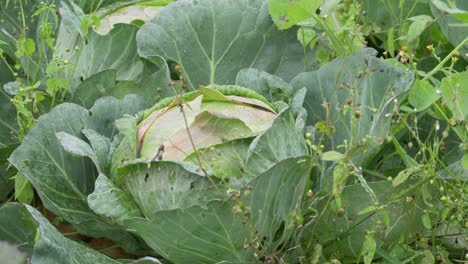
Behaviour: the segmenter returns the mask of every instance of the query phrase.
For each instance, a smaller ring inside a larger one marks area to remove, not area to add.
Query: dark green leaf
[[[9,203],[0,208],[0,237],[13,244],[17,245],[19,250],[31,257],[31,262],[37,264],[73,263],[74,264],[93,264],[97,263],[110,264],[117,264],[118,262],[104,255],[81,244],[64,237],[61,233],[52,226],[45,217],[40,214],[35,208],[26,205],[15,203]]]
[[[195,205],[205,205],[208,201],[216,198],[217,193],[208,180],[204,177],[187,170],[180,164],[168,161],[159,161],[151,164],[145,163],[140,163],[130,164],[122,168],[119,172],[119,179],[123,179],[125,188],[142,211],[144,216],[150,219],[156,219],[158,216],[158,212],[168,210],[188,208]],[[195,167],[192,163],[191,166]]]
[[[463,22],[465,15],[460,13],[464,12],[468,12],[468,1],[462,0],[456,0],[452,1],[446,0],[430,0],[430,6],[434,16],[438,18],[437,21],[443,33],[450,43],[454,46],[459,45],[468,35],[468,29],[466,26],[466,22]],[[460,50],[460,54],[464,54],[468,53],[468,45],[464,45]],[[448,4],[453,4],[449,8]],[[447,11],[448,15],[444,15]],[[457,12],[460,15],[456,15]]]
[[[246,197],[243,199],[247,205],[251,205],[251,220],[262,238],[271,244],[269,245],[272,249],[275,242],[282,242],[293,230],[287,228],[293,225],[302,225],[297,217],[301,217],[301,208],[299,207],[308,177],[310,170],[310,161],[308,156],[290,158],[279,161],[248,184],[243,193]],[[281,225],[284,225],[285,229],[278,233]]]
[[[151,221],[146,219],[130,219],[125,221],[126,226],[132,229],[146,241],[150,247],[154,249],[165,258],[175,263],[185,264],[198,263],[216,263],[221,261],[239,263],[248,263],[254,261],[253,253],[253,249],[249,248],[244,249],[245,238],[250,234],[249,225],[242,224],[242,215],[233,215],[230,202],[213,201],[209,204],[207,209],[197,207],[193,207],[186,209],[182,209],[163,211],[158,214],[156,218]]]
[[[246,160],[247,154],[252,138],[245,139],[234,140],[219,144],[203,150],[199,150],[198,153],[193,153],[184,160],[197,164],[198,162],[196,155],[199,155],[200,158],[204,167],[212,172],[214,176],[222,179],[241,178],[244,174]]]
[[[64,132],[83,141],[82,129],[92,129],[109,138],[113,136],[114,130],[113,126],[115,119],[125,113],[132,114],[140,110],[141,104],[134,96],[128,96],[121,100],[109,97],[98,100],[93,108],[89,111],[77,105],[67,103],[54,108],[50,113],[40,117],[35,127],[29,131],[22,144],[11,156],[9,160],[32,184],[45,206],[50,210],[76,226],[80,232],[91,236],[106,237],[121,242],[126,249],[133,252],[140,250],[139,242],[132,236],[124,230],[109,224],[107,220],[96,215],[88,206],[87,197],[95,188],[94,183],[98,175],[95,167],[89,159],[73,155],[65,151],[56,136],[57,132]]]
[[[342,213],[337,213],[333,207],[326,207],[328,198],[319,203],[317,209],[319,212],[325,208],[324,215],[315,221],[314,224],[307,228],[305,232],[304,238],[309,239],[315,239],[319,241],[323,241],[325,255],[331,254],[337,250],[341,252],[344,257],[358,257],[366,238],[366,232],[370,230],[374,230],[376,243],[378,248],[387,249],[399,243],[400,239],[406,242],[411,243],[417,233],[422,231],[423,226],[421,220],[422,210],[427,207],[422,200],[421,194],[413,189],[405,196],[414,196],[413,202],[407,203],[404,198],[397,203],[390,203],[384,208],[388,214],[388,219],[384,221],[391,223],[390,229],[383,223],[376,223],[382,219],[378,212],[370,213],[376,209],[374,202],[361,184],[345,186],[341,196],[342,205],[343,209]],[[387,204],[392,194],[417,183],[413,180],[409,180],[394,189],[388,181],[377,182],[368,184],[375,194],[380,204]],[[400,235],[405,234],[403,238]]]
[[[88,202],[91,209],[99,215],[110,218],[113,222],[121,224],[127,219],[143,216],[135,202],[123,191],[114,185],[105,175],[101,174],[96,180],[94,192],[88,196]]]
[[[243,87],[247,87],[264,96],[269,102],[282,101],[289,102],[292,98],[294,91],[293,87],[288,83],[276,76],[256,69],[248,68],[250,69],[244,69],[239,72],[236,77],[236,84]]]
[[[163,57],[167,60],[177,62],[184,75],[184,80],[189,89],[196,89],[199,85],[218,84],[233,84],[238,71],[245,68],[255,68],[276,75],[288,81],[299,72],[304,72],[304,59],[312,61],[312,51],[305,59],[303,49],[297,41],[295,30],[281,32],[276,29],[269,16],[267,2],[263,0],[240,0],[235,2],[228,0],[209,0],[203,1],[188,0],[177,1],[161,10],[160,14],[142,26],[137,35],[138,49],[140,56],[145,57],[158,55]]]
[[[308,113],[308,125],[320,122],[325,122],[334,126],[329,134],[327,128],[323,131],[332,137],[328,145],[329,147],[342,145],[345,139],[350,144],[357,146],[362,144],[362,148],[355,148],[350,154],[356,164],[366,163],[374,157],[382,146],[377,142],[376,137],[385,138],[389,135],[393,109],[395,100],[407,91],[413,80],[413,75],[390,65],[379,59],[374,57],[375,51],[368,49],[363,49],[348,57],[341,57],[326,64],[317,71],[300,74],[292,80],[292,84],[296,89],[307,88],[307,92],[304,105]],[[326,105],[328,110],[324,109]]]
[[[293,118],[290,111],[286,109],[279,114],[271,128],[255,139],[250,146],[247,156],[247,162],[245,170],[245,176],[233,185],[240,186],[244,186],[250,179],[254,178],[263,173],[279,162],[288,158],[296,157],[300,157],[308,154],[308,150],[302,134],[296,130]]]

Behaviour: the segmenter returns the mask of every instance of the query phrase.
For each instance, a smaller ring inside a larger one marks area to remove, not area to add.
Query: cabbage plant
[[[27,175],[34,174],[33,184],[48,186],[53,184],[49,170],[58,173],[57,177],[64,177],[81,165],[86,164],[86,170],[75,172],[84,175],[95,174],[95,180],[90,183],[79,177],[62,183],[72,192],[40,193],[41,197],[52,209],[55,205],[54,196],[75,200],[83,193],[78,189],[89,184],[89,192],[80,212],[58,207],[56,211],[75,223],[84,233],[99,232],[104,236],[120,241],[127,250],[138,253],[146,250],[177,263],[232,261],[238,263],[255,261],[274,253],[280,247],[287,244],[295,227],[301,224],[303,191],[311,168],[311,161],[301,129],[296,128],[294,114],[284,103],[280,110],[256,92],[237,86],[209,86],[178,96],[164,99],[149,109],[113,121],[108,118],[109,105],[115,104],[115,108],[130,114],[129,109],[138,103],[137,97],[130,95],[119,101],[110,97],[101,99],[89,111],[75,104],[62,104],[43,117],[27,137],[24,144],[12,155],[11,161]],[[115,126],[119,131],[108,131],[107,125],[111,128]],[[57,149],[46,149],[44,145],[58,147]],[[76,119],[68,119],[71,112]]]
[[[161,263],[162,259],[175,263],[298,263],[301,259],[324,261],[340,254],[341,259],[352,261],[364,258],[369,263],[376,253],[393,261],[391,250],[401,251],[401,242],[412,244],[425,227],[420,221],[431,212],[423,210],[429,206],[440,207],[437,190],[419,189],[428,179],[413,177],[424,168],[418,167],[396,172],[388,170],[389,164],[400,162],[393,148],[405,163],[413,166],[415,162],[396,142],[394,147],[387,139],[398,133],[392,125],[399,120],[399,105],[414,80],[413,74],[377,57],[375,49],[361,49],[320,65],[316,48],[306,50],[297,39],[297,28],[280,31],[272,21],[267,0],[180,0],[163,7],[157,7],[151,21],[134,21],[134,16],[127,17],[129,24],[113,24],[115,17],[100,35],[88,27],[84,33],[80,22],[90,18],[86,13],[87,1],[62,1],[61,18],[54,53],[46,71],[58,84],[67,83],[67,90],[63,97],[46,102],[50,112],[42,113],[19,145],[14,139],[17,127],[4,125],[14,122],[16,114],[7,95],[0,93],[1,106],[0,121],[1,171],[17,170],[17,177],[30,182],[45,208],[86,236],[111,240],[139,260],[115,260],[60,233],[35,207],[18,203],[7,203],[0,208],[0,240],[13,244],[34,263]],[[131,1],[108,6],[112,10],[144,3]],[[400,175],[397,181],[389,182],[385,174]],[[103,9],[102,14],[121,16],[126,12],[116,13]],[[150,1],[146,4],[166,4],[173,1]],[[449,167],[459,168],[456,162]]]

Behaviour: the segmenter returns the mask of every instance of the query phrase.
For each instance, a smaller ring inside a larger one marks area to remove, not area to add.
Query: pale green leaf
[[[315,15],[316,11],[319,7],[322,1],[320,0],[298,0],[294,1],[284,0],[269,0],[269,8],[270,14],[273,20],[277,26],[281,29],[286,29]]]
[[[338,196],[340,195],[343,189],[350,174],[349,172],[348,165],[342,163],[338,163],[333,169],[333,195]],[[339,153],[339,154],[343,155],[340,153]],[[329,153],[331,152],[326,152]]]
[[[321,155],[321,159],[325,161],[339,161],[344,159],[347,157],[344,154],[336,151],[330,151],[326,152]]]
[[[364,264],[371,264],[376,250],[376,242],[373,235],[369,234],[366,238],[366,239],[363,245],[362,255],[363,255]]]
[[[361,215],[369,213],[374,211],[378,209],[378,206],[374,205],[370,205],[372,206],[369,206],[361,210],[357,213],[357,215]]]
[[[430,229],[432,228],[432,224],[431,217],[429,213],[426,213],[422,215],[422,222],[424,226],[426,229]]]
[[[156,5],[132,5],[125,2],[123,4],[118,1],[117,2],[104,8],[99,9],[96,13],[97,16],[101,17],[100,24],[96,29],[97,32],[102,35],[107,33],[117,24],[121,23],[126,24],[130,24],[134,21],[137,20],[145,22],[149,20],[158,14],[160,9],[164,6],[173,1],[158,1],[162,3],[160,6]]]
[[[462,159],[462,165],[463,169],[464,169],[468,170],[468,154],[465,154]]]
[[[15,184],[15,199],[22,203],[28,204],[32,204],[31,203],[34,197],[34,192],[31,185],[29,181],[23,174],[19,173],[18,172],[14,178]]]
[[[99,172],[102,172],[103,165],[101,165],[96,155],[89,144],[83,140],[79,138],[69,134],[65,132],[57,132],[56,135],[65,151],[73,155],[80,157],[87,157],[91,159],[94,163]]]
[[[416,167],[411,167],[403,170],[398,173],[396,177],[392,180],[392,186],[395,187],[401,184],[407,180],[413,173],[417,172],[422,168],[419,166],[414,166]]]
[[[441,97],[441,95],[437,93],[436,88],[427,81],[416,80],[410,89],[408,99],[411,104],[415,108],[414,110],[419,112],[424,110],[431,106],[431,105]]]
[[[407,35],[407,41],[410,42],[415,40],[418,39],[425,29],[429,27],[430,25],[434,20],[432,17],[425,15],[420,15],[413,17],[407,19],[411,21],[413,21],[412,22],[409,27]]]
[[[289,225],[295,221],[290,215],[295,212],[299,217],[302,213],[297,206],[300,202],[309,173],[310,163],[305,162],[307,156],[286,159],[274,165],[249,183],[249,186],[239,190],[245,211],[251,216],[247,217],[242,211],[237,213],[235,200],[212,201],[201,206],[193,206],[188,208],[178,209],[170,204],[169,210],[162,210],[147,219],[127,219],[124,224],[140,236],[154,249],[165,258],[176,263],[188,263],[201,262],[216,263],[222,261],[240,263],[248,263],[254,261],[253,248],[244,246],[244,242],[262,238],[266,246],[264,255],[273,253],[276,243],[280,242],[291,233],[291,229],[281,228],[282,224]],[[152,164],[149,170],[147,164],[141,164],[139,171],[132,167],[129,171],[137,171],[137,175],[132,175],[139,178],[144,182],[146,171],[158,171],[159,167],[163,173],[149,173],[146,185],[141,185],[135,189],[141,190],[139,196],[148,196],[149,190],[158,188],[147,203],[157,209],[161,204],[156,195],[163,191],[167,192],[178,189],[188,189],[191,182],[185,183],[189,178],[178,171],[174,171],[172,185],[164,183],[166,168],[170,168],[170,162],[157,162]],[[181,195],[188,192],[194,196],[184,198],[197,200],[196,193],[196,184],[192,191],[184,191],[170,196],[175,202],[183,200]],[[128,174],[128,180],[133,181],[132,176]],[[142,190],[144,186],[149,186]]]
[[[468,120],[468,104],[466,103],[468,100],[468,72],[465,72],[453,74],[446,77],[442,80],[441,85],[442,97],[444,102],[451,111],[454,117],[458,120]]]

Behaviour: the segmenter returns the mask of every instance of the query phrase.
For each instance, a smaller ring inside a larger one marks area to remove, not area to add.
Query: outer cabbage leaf
[[[37,264],[63,263],[86,264],[102,263],[105,264],[117,264],[118,262],[106,256],[79,243],[66,238],[48,222],[44,216],[34,208],[26,205],[15,203],[9,203],[0,208],[0,237],[5,240],[13,244],[18,245],[18,249],[31,258],[31,262]]]
[[[74,27],[66,26],[66,19],[61,24],[57,39],[55,56],[62,60],[67,60],[72,67],[61,70],[59,77],[68,80],[73,93],[80,82],[96,73],[109,69],[115,69],[117,72],[117,80],[139,80],[143,71],[144,64],[137,54],[135,37],[138,27],[133,25],[121,24],[117,25],[106,35],[102,36],[90,30],[86,40],[87,41],[83,41],[79,31]],[[66,9],[66,4],[62,9]],[[68,14],[70,17],[74,14]],[[75,49],[77,46],[79,50]],[[80,45],[84,42],[83,46]]]
[[[251,178],[261,174],[279,162],[288,158],[304,156],[308,154],[308,149],[302,134],[295,129],[294,119],[290,111],[287,109],[282,111],[270,129],[255,139],[250,146],[247,156],[247,162],[244,177]]]
[[[91,161],[84,157],[80,157],[65,151],[56,136],[57,132],[64,132],[81,139],[85,139],[82,133],[83,129],[91,129],[104,136],[111,138],[114,133],[114,120],[124,114],[132,114],[140,110],[142,103],[136,96],[128,96],[121,100],[110,97],[100,99],[89,111],[77,105],[68,103],[56,107],[50,113],[40,117],[35,128],[31,129],[20,146],[14,151],[9,160],[22,174],[26,176],[36,190],[45,206],[50,210],[76,226],[80,232],[91,236],[106,237],[121,242],[127,250],[134,252],[139,250],[138,241],[125,231],[110,223],[105,219],[98,216],[88,207],[87,196],[93,192],[95,181],[98,175],[96,170]]]
[[[180,67],[183,73],[185,82],[190,89],[196,89],[199,85],[218,84],[233,84],[238,70],[251,67],[259,69],[289,80],[299,72],[304,72],[304,55],[302,46],[297,42],[295,30],[285,31],[278,31],[272,22],[268,10],[268,1],[260,0],[242,0],[238,1],[222,0],[181,0],[173,3],[161,10],[160,14],[144,25],[137,34],[138,52],[143,57],[160,55],[169,61],[175,61]],[[307,59],[312,60],[312,54]]]
[[[71,91],[74,96],[74,101],[82,103],[88,107],[101,96],[108,95],[122,96],[132,93],[143,95],[147,103],[151,104],[162,98],[172,95],[172,90],[168,88],[169,71],[165,61],[158,57],[148,57],[146,61],[138,56],[135,36],[138,30],[138,26],[127,24],[117,24],[105,35],[101,35],[90,29],[87,35],[82,32],[81,25],[84,14],[80,8],[72,3],[68,4],[64,3],[61,9],[63,19],[58,33],[55,54],[59,60],[65,60],[69,63],[62,69],[56,72],[57,77],[65,79],[70,82]],[[51,68],[51,72],[56,71]],[[89,77],[93,77],[85,82]]]
[[[276,239],[287,238],[288,230],[280,231],[279,236],[275,237],[282,224],[287,225],[294,221],[290,216],[292,212],[300,212],[300,202],[308,175],[310,163],[304,162],[305,157],[283,160],[253,180],[250,185],[240,191],[240,198],[248,209],[244,212],[232,213],[236,203],[232,198],[227,201],[212,201],[202,206],[195,206],[183,209],[175,209],[159,211],[150,218],[136,218],[125,220],[125,225],[145,240],[157,252],[174,263],[213,263],[223,261],[227,262],[246,263],[254,261],[253,250],[252,246],[243,247],[250,242],[263,241],[266,245],[258,255],[265,256],[274,251]],[[150,174],[149,177],[161,177],[161,174]],[[155,184],[148,184],[152,186],[158,186]],[[155,204],[154,200],[148,202]]]
[[[346,140],[357,147],[365,142],[365,146],[356,150],[354,156],[356,164],[364,164],[374,157],[379,150],[381,144],[377,141],[377,137],[385,138],[389,135],[391,122],[396,100],[408,90],[413,81],[413,75],[390,65],[375,57],[376,51],[369,49],[363,49],[348,57],[341,57],[325,65],[317,71],[299,74],[291,81],[295,89],[307,88],[304,106],[308,113],[307,123],[314,125],[321,121],[334,126],[334,132],[329,140],[329,146],[334,149]],[[329,121],[327,119],[327,111],[324,106],[328,108]],[[365,138],[371,136],[370,140]]]
[[[181,164],[169,161],[159,161],[149,165],[148,163],[138,163],[130,164],[120,169],[120,173],[119,178],[124,178],[124,188],[128,191],[135,202],[142,211],[144,216],[150,219],[156,219],[160,211],[189,208],[196,205],[200,206],[205,204],[209,201],[215,199],[220,199],[218,194],[209,181],[205,177],[189,171]],[[185,166],[194,166],[193,163]]]
[[[9,179],[14,175],[14,170],[8,168],[8,163],[6,159],[18,145],[19,142],[18,137],[18,127],[16,121],[16,112],[13,105],[9,100],[10,100],[9,96],[0,88],[0,157],[0,202],[7,198],[14,186],[14,181]],[[1,86],[1,79],[0,84]]]

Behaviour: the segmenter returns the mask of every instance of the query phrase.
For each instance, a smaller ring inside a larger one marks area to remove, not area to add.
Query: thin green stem
[[[0,57],[7,67],[12,74],[13,76],[15,73],[8,62],[7,63],[5,56],[4,58],[3,53],[0,52]]]
[[[426,74],[422,80],[426,80],[430,77],[432,76],[443,68],[445,63],[452,58],[455,52],[459,50],[467,43],[468,43],[468,37],[466,37],[463,41],[452,50],[442,61],[427,74]]]

